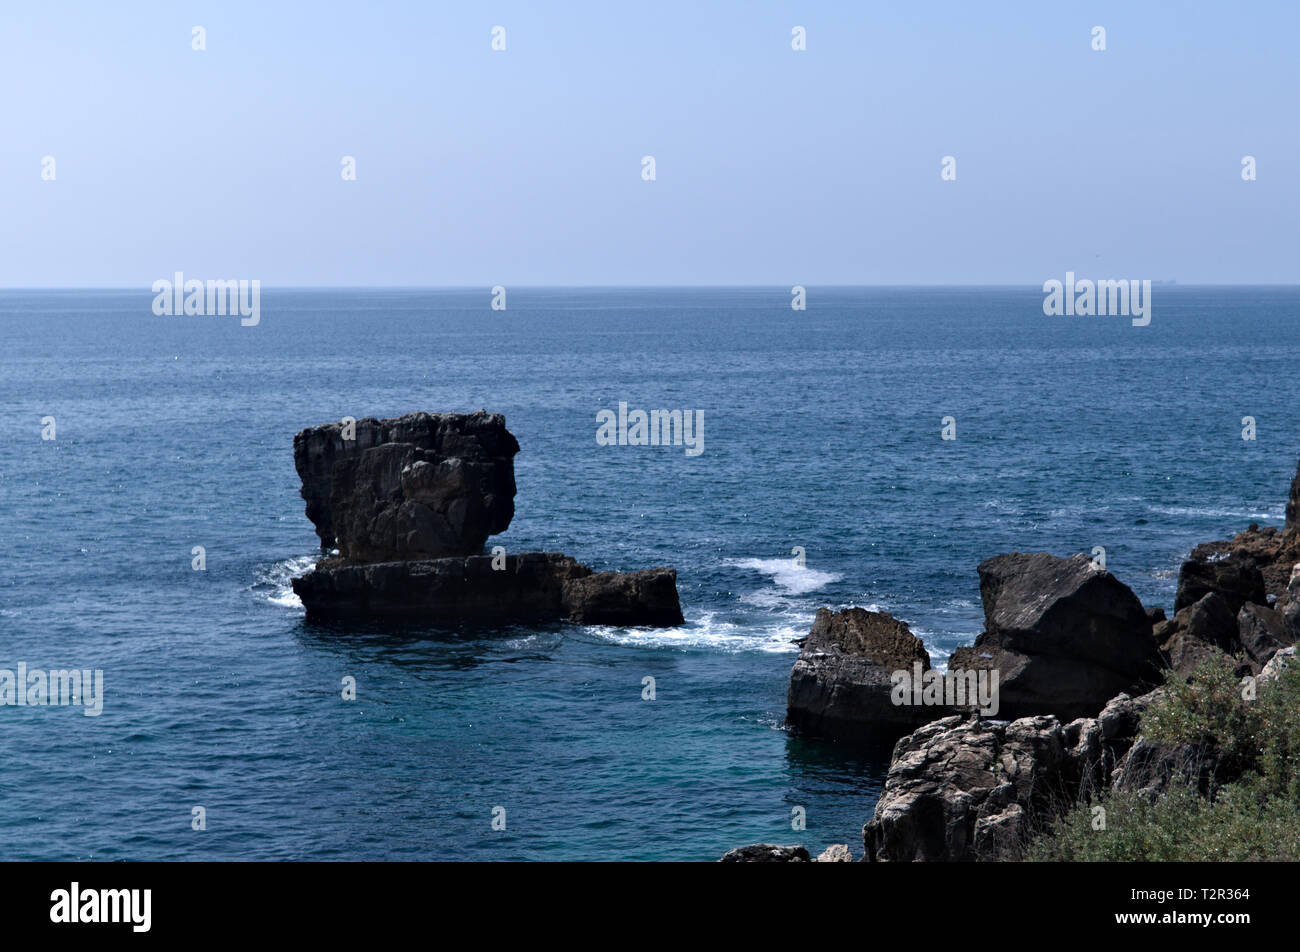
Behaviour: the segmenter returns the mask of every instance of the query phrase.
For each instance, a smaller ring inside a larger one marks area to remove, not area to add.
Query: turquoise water
[[[880,757],[794,737],[781,728],[787,673],[818,606],[873,605],[906,619],[940,662],[982,627],[975,564],[1000,551],[1107,551],[1108,567],[1149,603],[1171,605],[1178,561],[1193,545],[1257,522],[1278,525],[1300,445],[1295,389],[1297,289],[1156,287],[1151,326],[1134,329],[1125,318],[1045,318],[1039,289],[810,289],[808,311],[791,312],[789,289],[510,289],[508,311],[491,312],[489,291],[264,290],[258,327],[227,317],[154,317],[149,292],[0,292],[0,668],[102,668],[106,690],[101,716],[58,707],[0,707],[0,827],[8,859],[710,859],[749,841],[859,844],[886,768]],[[294,432],[341,417],[483,408],[502,412],[519,440],[517,517],[497,542],[512,551],[560,550],[601,569],[675,565],[687,624],[670,632],[557,627],[469,633],[307,624],[287,585],[317,554],[291,459]],[[597,446],[595,413],[618,405],[703,411],[706,452],[689,458],[681,448]],[[957,441],[940,440],[942,417],[956,418]],[[1242,417],[1255,417],[1259,439],[1242,441]],[[207,571],[190,569],[195,545],[205,546]],[[346,676],[357,678],[357,701],[339,697]],[[56,417],[57,439],[40,439],[44,416]],[[807,831],[791,831],[793,808],[805,808]],[[207,830],[191,829],[193,807],[206,809]],[[644,677],[655,677],[656,700],[642,700]],[[494,807],[505,808],[506,830],[492,829]]]

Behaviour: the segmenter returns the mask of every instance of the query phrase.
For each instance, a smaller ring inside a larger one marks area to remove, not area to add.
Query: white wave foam
[[[797,595],[810,593],[842,578],[839,574],[821,571],[796,563],[792,557],[779,559],[754,559],[730,560],[728,564],[755,571],[771,577],[773,582],[788,595]]]
[[[1285,515],[1284,507],[1278,506],[1268,510],[1256,508],[1209,508],[1175,507],[1153,505],[1146,508],[1150,511],[1166,515],[1183,516],[1282,521]]]
[[[787,618],[761,625],[717,620],[716,613],[706,612],[698,620],[675,628],[661,629],[633,629],[602,626],[587,626],[585,630],[596,637],[616,644],[633,647],[694,649],[704,648],[736,653],[750,651],[779,654],[799,651],[793,640],[807,636],[811,618],[798,619]]]
[[[292,590],[291,579],[305,573],[314,567],[319,557],[314,555],[286,559],[257,570],[257,580],[250,589],[270,603],[280,607],[299,609],[303,608],[302,602]]]

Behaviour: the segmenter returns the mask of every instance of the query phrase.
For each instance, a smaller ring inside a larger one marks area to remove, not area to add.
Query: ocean
[[[507,310],[492,311],[490,290],[263,289],[257,327],[233,317],[155,317],[150,291],[0,291],[0,668],[103,670],[102,714],[75,707],[0,706],[0,842],[5,860],[709,860],[748,842],[849,844],[856,857],[888,764],[884,756],[792,735],[782,727],[788,673],[817,608],[861,605],[903,618],[940,663],[982,630],[976,564],[1003,551],[1106,552],[1107,567],[1148,603],[1171,608],[1179,562],[1192,546],[1257,523],[1278,526],[1300,448],[1300,414],[1293,388],[1300,288],[1157,286],[1148,327],[1121,317],[1045,317],[1040,288],[808,288],[807,311],[792,311],[790,288],[509,289]],[[482,408],[502,413],[518,440],[516,518],[491,542],[512,551],[561,551],[601,570],[675,566],[686,624],[666,631],[564,626],[446,632],[399,624],[309,624],[288,583],[319,555],[292,461],[292,437],[301,428],[342,418]],[[682,447],[597,445],[596,414],[619,404],[702,413],[705,452],[691,457]],[[957,439],[940,438],[949,416]]]

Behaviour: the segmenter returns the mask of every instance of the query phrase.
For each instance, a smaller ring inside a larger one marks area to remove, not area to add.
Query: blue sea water
[[[792,735],[781,727],[788,672],[817,607],[876,606],[907,620],[939,662],[981,630],[976,563],[1001,551],[1106,552],[1108,567],[1147,603],[1171,606],[1178,560],[1197,542],[1226,536],[1253,522],[1278,525],[1300,445],[1296,390],[1298,289],[1155,287],[1152,324],[1138,329],[1121,317],[1045,317],[1038,288],[810,289],[807,312],[791,311],[789,289],[512,289],[507,311],[490,311],[488,290],[264,290],[258,327],[227,317],[154,317],[148,291],[0,291],[0,668],[102,668],[106,689],[100,717],[69,707],[0,707],[0,851],[5,859],[713,859],[732,846],[761,841],[859,845],[887,766],[879,757]],[[483,408],[503,413],[518,439],[516,519],[498,541],[510,551],[560,550],[598,568],[676,567],[686,624],[669,631],[569,627],[457,633],[387,625],[309,625],[287,584],[318,554],[292,462],[294,432],[340,418]],[[597,446],[594,414],[623,400],[633,407],[702,410],[706,449]],[[191,570],[192,547],[205,546],[207,571]],[[957,440],[940,439],[943,417],[956,418]],[[41,440],[43,417],[56,418],[57,439]],[[791,830],[793,808],[805,808],[807,831]],[[656,678],[656,700],[642,700],[642,678]],[[1258,439],[1242,440],[1244,416],[1255,418]],[[193,807],[205,808],[207,830],[192,830]],[[346,676],[357,679],[357,700],[340,697]],[[494,807],[506,809],[506,830],[492,829]]]

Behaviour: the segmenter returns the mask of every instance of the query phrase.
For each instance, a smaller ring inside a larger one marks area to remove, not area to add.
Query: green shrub
[[[1199,794],[1196,778],[1176,777],[1164,793],[1153,799],[1136,793],[1106,792],[1076,804],[1031,842],[1026,858],[1041,861],[1193,861],[1300,860],[1300,663],[1287,666],[1278,680],[1257,685],[1257,698],[1246,701],[1231,658],[1202,664],[1187,681],[1171,676],[1165,693],[1143,716],[1140,731],[1147,739],[1166,745],[1195,744],[1215,766],[1215,778],[1205,796]]]
[[[1134,793],[1108,793],[1090,805],[1080,805],[1060,819],[1048,833],[1034,841],[1026,857],[1030,861],[1117,862],[1142,861],[1184,862],[1195,861],[1300,861],[1300,804],[1279,798],[1263,796],[1250,780],[1222,787],[1213,801],[1198,795],[1186,785],[1176,785],[1153,801]],[[1104,828],[1096,829],[1098,815],[1094,811],[1097,807],[1104,809]]]

